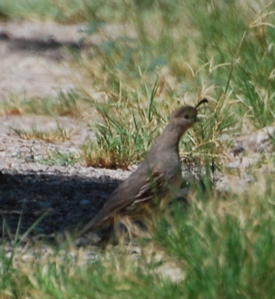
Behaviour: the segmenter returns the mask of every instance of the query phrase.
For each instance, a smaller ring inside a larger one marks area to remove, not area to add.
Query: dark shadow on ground
[[[73,229],[82,225],[94,216],[104,203],[108,197],[117,186],[121,182],[108,176],[104,176],[97,178],[87,178],[79,176],[72,176],[40,174],[33,172],[27,174],[13,173],[4,172],[0,172],[0,221],[2,228],[0,232],[0,236],[7,236],[7,230],[13,235],[16,231],[18,226],[20,227],[20,234],[26,232],[38,219],[42,218],[31,233],[31,235],[50,234]]]
[[[53,37],[41,37],[41,39],[12,37],[9,33],[2,31],[0,34],[0,42],[7,44],[10,51],[13,52],[25,52],[33,54],[46,56],[53,59],[58,60],[64,58],[64,54],[60,51],[65,48],[71,51],[75,51],[79,52],[85,49],[88,49],[94,46],[93,44],[85,42],[81,40],[77,42],[70,41],[62,42],[57,40]]]

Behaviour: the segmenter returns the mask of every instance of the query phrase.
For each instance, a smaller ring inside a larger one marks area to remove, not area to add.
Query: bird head
[[[186,129],[190,127],[196,122],[199,120],[197,116],[198,112],[198,108],[201,104],[209,102],[208,101],[208,100],[204,98],[194,107],[192,106],[183,106],[178,109],[172,114],[172,118],[170,119],[174,122],[173,123],[178,125]]]

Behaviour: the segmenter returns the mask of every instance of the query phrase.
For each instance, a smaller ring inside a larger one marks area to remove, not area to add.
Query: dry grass
[[[12,128],[12,129],[20,138],[28,140],[35,139],[41,140],[52,143],[59,142],[63,142],[71,139],[72,132],[67,132],[64,128],[58,127],[57,129],[48,131],[44,131],[38,130],[34,128],[30,131],[26,131],[26,130]]]

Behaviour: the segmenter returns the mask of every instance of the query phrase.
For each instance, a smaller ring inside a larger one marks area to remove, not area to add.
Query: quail
[[[197,108],[202,104],[207,102],[207,99],[202,99],[195,107],[191,106],[183,106],[176,110],[172,115],[170,121],[165,128],[162,133],[155,141],[145,159],[133,173],[123,182],[118,186],[100,210],[78,233],[79,237],[98,228],[108,224],[113,224],[120,215],[130,215],[132,216],[150,212],[153,209],[147,208],[153,206],[157,203],[163,209],[169,201],[178,194],[182,180],[181,165],[179,151],[179,142],[183,134],[198,120],[197,116],[198,112]]]

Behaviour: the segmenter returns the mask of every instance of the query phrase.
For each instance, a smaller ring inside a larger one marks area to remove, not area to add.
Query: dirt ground
[[[88,138],[93,138],[93,133],[88,128],[68,117],[61,117],[59,121],[67,129],[74,128],[74,134],[69,141],[54,144],[36,140],[23,140],[16,135],[13,129],[19,129],[30,130],[34,127],[45,131],[55,128],[57,124],[51,117],[28,115],[0,115],[0,210],[2,230],[0,234],[15,233],[21,219],[20,229],[23,233],[37,220],[44,216],[32,233],[39,234],[51,234],[67,228],[73,228],[93,216],[108,196],[117,185],[119,181],[127,177],[128,172],[95,169],[83,167],[78,163],[73,166],[50,166],[40,163],[36,160],[55,151],[70,154],[77,154],[81,143]],[[41,98],[49,96],[54,97],[61,91],[65,93],[75,88],[75,82],[81,80],[81,74],[71,75],[70,62],[71,58],[62,47],[81,49],[85,47],[90,47],[99,42],[99,37],[94,36],[92,40],[83,45],[79,42],[82,36],[83,25],[65,26],[50,22],[46,23],[35,21],[19,21],[17,22],[0,23],[0,102],[8,101],[15,97],[22,99],[29,97],[36,97]],[[111,35],[113,30],[109,30]]]
[[[34,234],[49,234],[58,232],[64,229],[76,227],[94,215],[99,208],[119,182],[128,176],[129,172],[98,169],[83,167],[78,163],[73,166],[64,166],[60,165],[50,166],[41,163],[39,159],[55,151],[75,154],[79,153],[79,146],[85,139],[93,137],[93,132],[67,117],[61,118],[62,124],[68,128],[73,125],[75,131],[71,140],[61,143],[54,144],[36,140],[23,140],[16,135],[13,129],[19,128],[30,129],[34,126],[45,130],[56,126],[55,120],[45,116],[0,115],[0,211],[2,228],[1,235],[5,234],[9,231],[14,234],[19,224],[21,232],[26,231],[34,222],[43,217],[34,230]],[[80,73],[71,75],[70,58],[62,49],[64,45],[70,48],[77,48],[84,51],[86,47],[91,47],[99,42],[102,37],[95,35],[85,44],[80,43],[83,25],[66,26],[53,23],[45,23],[34,21],[19,21],[17,22],[0,23],[0,102],[7,101],[13,98],[56,96],[60,90],[67,92],[75,87],[75,82],[82,79]],[[245,174],[245,169],[259,159],[259,155],[264,151],[270,153],[269,135],[275,136],[275,127],[270,127],[236,140],[236,149],[241,148],[245,150],[239,155],[234,155],[234,150],[228,152],[228,166],[240,170],[240,175],[230,177],[220,176],[217,187],[226,191],[233,188],[239,192],[244,191],[254,179]],[[105,29],[109,35],[115,35],[118,29],[111,26]],[[274,172],[274,166],[264,166],[262,171]]]

